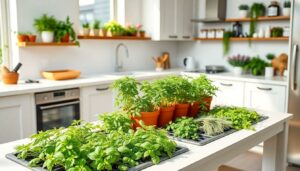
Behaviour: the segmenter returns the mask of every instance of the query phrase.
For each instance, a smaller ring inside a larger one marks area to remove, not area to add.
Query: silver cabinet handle
[[[234,85],[232,84],[221,83],[219,83],[223,86],[225,86],[230,87]]]
[[[295,91],[297,86],[296,83],[297,85],[296,80],[296,73],[297,65],[296,65],[298,54],[297,56],[298,52],[298,45],[294,45],[293,50],[292,66],[291,75],[291,88],[294,92]]]
[[[169,38],[178,38],[178,36],[176,35],[169,35]]]
[[[182,38],[186,39],[190,39],[192,37],[190,36],[182,36]]]
[[[54,108],[67,106],[70,105],[78,104],[81,102],[79,101],[76,101],[72,102],[68,102],[60,104],[53,105],[43,106],[40,107],[41,110],[50,109]]]
[[[104,91],[109,90],[109,87],[104,87],[106,88],[96,88],[96,91]]]
[[[272,91],[272,88],[265,88],[257,87],[257,89],[265,91]]]

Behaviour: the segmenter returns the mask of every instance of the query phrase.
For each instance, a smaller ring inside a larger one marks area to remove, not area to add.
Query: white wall
[[[182,61],[184,57],[189,56],[193,56],[197,61],[199,68],[204,69],[205,65],[217,64],[226,66],[230,71],[231,69],[225,58],[231,55],[242,54],[253,56],[256,55],[260,55],[263,59],[267,53],[273,53],[277,55],[283,52],[288,53],[288,41],[278,42],[252,42],[252,47],[249,46],[247,41],[242,42],[231,42],[231,50],[229,54],[224,57],[223,52],[223,48],[222,41],[200,41],[196,42],[185,42],[179,43],[178,55],[179,57],[179,65],[182,66]],[[259,0],[261,1],[253,0],[227,0],[227,18],[238,18],[238,7],[241,3],[251,5],[252,3],[257,2],[262,2],[267,5],[271,4],[269,0]],[[224,28],[230,31],[234,23],[223,23],[221,24],[198,24],[198,30],[204,28]],[[264,29],[268,26],[288,26],[290,22],[286,21],[274,21],[272,22],[259,22],[257,28],[262,28]],[[244,32],[249,32],[249,23],[245,22],[247,23],[242,23],[243,25]],[[278,0],[282,4],[283,0]]]
[[[154,69],[154,63],[151,58],[153,56],[159,56],[163,52],[168,51],[171,55],[171,60],[173,64],[177,63],[177,42],[163,42],[141,41],[108,41],[86,40],[80,40],[81,46],[79,47],[39,47],[19,48],[19,53],[15,54],[23,65],[22,69],[20,71],[23,79],[40,77],[40,71],[56,69],[76,69],[81,70],[83,75],[90,74],[97,74],[107,72],[112,72],[114,68],[115,48],[119,42],[123,42],[129,47],[130,59],[124,59],[124,68],[128,70],[150,69]],[[63,0],[63,4],[61,0],[17,0],[17,15],[18,21],[16,30],[23,32],[26,31],[34,31],[33,23],[35,18],[39,17],[44,13],[55,16],[58,19],[65,19],[68,15],[74,23],[76,30],[80,30],[79,15],[79,6],[78,0]],[[15,64],[18,61],[14,61]],[[135,23],[138,19],[134,21]]]

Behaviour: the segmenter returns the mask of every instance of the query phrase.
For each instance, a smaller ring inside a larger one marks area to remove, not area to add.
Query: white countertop
[[[218,158],[225,159],[228,154],[234,154],[237,149],[242,150],[238,147],[250,147],[259,144],[261,140],[263,141],[269,138],[269,131],[273,131],[275,127],[279,129],[280,125],[281,125],[288,121],[293,116],[290,114],[286,114],[274,112],[257,111],[262,114],[269,116],[269,118],[255,125],[256,131],[246,130],[242,130],[234,133],[208,144],[204,146],[198,146],[185,143],[178,142],[179,145],[189,148],[189,151],[185,153],[163,162],[158,165],[153,166],[144,170],[154,171],[152,170],[178,170],[185,169],[189,170],[191,167],[195,166],[196,162],[200,167],[196,170],[207,171],[205,169],[209,167],[206,163],[212,163]],[[5,158],[5,155],[15,151],[14,148],[17,145],[23,144],[28,142],[28,139],[25,139],[0,145],[0,170],[6,171],[28,171],[30,170],[20,165]]]
[[[0,97],[16,95],[32,93],[64,89],[79,87],[91,86],[95,85],[104,84],[109,84],[127,74],[110,73],[112,74],[90,75],[83,75],[79,78],[71,80],[57,81],[48,80],[44,79],[38,79],[39,83],[35,83],[27,84],[23,82],[25,81],[21,81],[16,85],[5,85],[0,82]],[[287,79],[284,77],[280,77],[266,78],[263,76],[257,76],[247,75],[235,76],[231,73],[222,73],[218,74],[207,74],[209,78],[216,79],[223,79],[241,81],[260,83],[269,84],[280,85],[287,86]],[[132,76],[140,80],[155,78],[175,74],[183,74],[191,76],[197,76],[201,74],[205,74],[206,73],[195,73],[183,72],[183,69],[170,69],[172,70],[161,71],[163,72],[149,71],[140,71],[126,72],[131,74],[126,76]]]

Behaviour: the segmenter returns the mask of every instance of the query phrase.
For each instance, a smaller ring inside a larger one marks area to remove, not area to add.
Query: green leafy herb
[[[231,122],[221,118],[217,118],[210,116],[206,117],[202,117],[197,119],[196,121],[199,122],[200,126],[200,130],[204,132],[207,135],[212,136],[217,135],[222,133],[227,129],[231,128]]]
[[[34,25],[36,29],[38,32],[47,31],[55,31],[57,24],[57,20],[53,17],[55,16],[48,16],[47,14],[43,14],[41,17],[34,20]]]
[[[241,4],[239,7],[239,10],[249,10],[249,6],[245,4]]]
[[[73,24],[70,20],[69,15],[66,19],[66,21],[60,21],[58,22],[56,27],[55,30],[55,37],[57,42],[61,42],[61,39],[68,34],[69,34],[70,38],[71,36],[71,41],[75,41],[76,39],[76,34],[74,29],[73,28]]]
[[[246,70],[250,70],[253,75],[262,75],[266,69],[264,68],[268,66],[268,63],[264,60],[258,57],[254,57],[252,58],[251,58],[250,62],[244,66],[245,71]]]
[[[166,129],[169,131],[173,132],[173,135],[176,137],[187,139],[197,140],[199,139],[199,135],[200,129],[198,122],[196,122],[193,118],[189,118],[183,117],[182,118],[178,118],[175,122],[168,125]]]

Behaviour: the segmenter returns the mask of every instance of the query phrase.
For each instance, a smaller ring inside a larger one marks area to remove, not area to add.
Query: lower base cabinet
[[[29,94],[31,95],[23,95],[15,96],[1,97],[0,100],[0,144],[21,139],[27,138],[31,136],[32,134],[36,133],[36,121],[34,105],[34,100],[33,95]]]
[[[81,89],[81,120],[83,120],[87,122],[97,121],[99,115],[104,113],[107,112],[111,112],[114,110],[113,101],[113,94],[111,90],[109,89],[109,85],[101,85],[97,86],[85,87]]]

